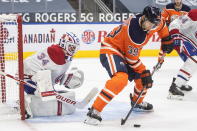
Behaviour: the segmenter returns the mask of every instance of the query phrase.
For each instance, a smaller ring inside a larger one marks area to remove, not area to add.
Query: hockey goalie
[[[31,56],[24,60],[24,81],[34,86],[29,86],[29,84],[24,85],[24,89],[26,93],[25,103],[26,113],[27,118],[31,117],[40,116],[48,116],[61,115],[72,114],[75,110],[75,105],[76,103],[75,98],[75,94],[73,91],[69,91],[63,90],[65,91],[57,90],[53,87],[57,84],[63,86],[68,89],[75,89],[80,87],[83,83],[84,79],[84,75],[83,71],[79,70],[76,68],[72,68],[68,74],[67,71],[72,61],[72,57],[78,50],[80,45],[79,40],[75,34],[66,32],[60,39],[59,44],[55,44]]]

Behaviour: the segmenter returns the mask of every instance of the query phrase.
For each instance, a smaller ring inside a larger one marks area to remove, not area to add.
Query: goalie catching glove
[[[75,67],[71,69],[70,73],[67,74],[63,74],[65,75],[61,78],[60,83],[60,85],[64,85],[66,88],[71,89],[79,88],[83,83],[84,81],[84,75],[83,71],[79,70]]]

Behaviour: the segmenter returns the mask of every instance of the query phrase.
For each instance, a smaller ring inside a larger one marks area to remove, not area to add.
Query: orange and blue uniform
[[[134,80],[135,84],[134,91],[133,101],[137,101],[136,100],[143,87],[142,82],[140,78],[140,74],[147,69],[140,59],[140,53],[142,49],[148,42],[155,32],[157,32],[161,39],[169,36],[169,32],[164,19],[162,19],[159,25],[147,32],[142,29],[140,23],[141,15],[136,16],[132,16],[127,20],[117,27],[114,28],[105,38],[101,45],[100,54],[100,59],[102,66],[106,69],[108,73],[111,78],[106,82],[105,86],[101,91],[96,99],[93,104],[93,108],[101,112],[106,105],[117,95],[121,92],[128,82]],[[138,104],[142,102],[145,95],[146,95],[147,89],[145,89],[143,93],[138,102]]]
[[[165,8],[163,10],[161,14],[162,16],[165,20],[168,26],[174,19],[175,19],[179,17],[180,16],[188,14],[188,13],[191,9],[190,7],[184,4],[182,4],[182,8],[179,10],[178,11],[175,7],[175,3],[169,3],[171,4],[167,4]],[[164,55],[165,55],[163,51],[161,50],[160,49],[158,60],[160,63],[163,63],[164,61],[162,57]],[[175,50],[177,51],[176,47]]]
[[[170,24],[170,22],[171,22],[179,16],[184,15],[185,15],[192,9],[190,7],[184,4],[182,4],[182,8],[180,10],[176,10],[175,7],[175,3],[171,3],[167,5],[166,4],[166,8],[164,8],[161,14],[162,14],[162,15],[165,19],[168,24]]]

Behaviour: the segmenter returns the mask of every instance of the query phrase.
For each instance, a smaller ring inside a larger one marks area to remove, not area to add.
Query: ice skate
[[[181,91],[191,91],[192,89],[192,87],[191,86],[186,84],[187,85],[182,85],[181,87],[177,87],[181,89]],[[171,83],[174,83],[176,79],[177,78],[173,78],[173,82]]]
[[[101,115],[100,117],[100,112],[99,112],[92,107],[93,108],[89,108],[89,112],[87,113],[87,117],[84,122],[85,124],[94,125],[98,125],[102,120]]]
[[[191,91],[192,89],[193,88],[189,85],[184,85],[179,88],[183,91]]]
[[[169,99],[173,99],[182,100],[184,96],[184,93],[180,91],[180,88],[179,90],[178,85],[177,87],[175,83],[171,83],[173,84],[171,85],[169,90],[169,94],[167,98]]]
[[[141,102],[143,103],[136,104],[134,108],[134,111],[143,112],[149,112],[153,111],[153,105],[147,102]],[[130,94],[131,101],[131,105],[132,107],[135,103],[132,99],[132,94]]]

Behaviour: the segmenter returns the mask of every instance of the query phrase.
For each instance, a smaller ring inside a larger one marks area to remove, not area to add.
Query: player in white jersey
[[[180,17],[176,19],[172,22],[171,23],[169,27],[170,33],[174,40],[174,48],[178,53],[181,58],[184,62],[176,77],[173,78],[173,81],[171,85],[169,90],[169,94],[168,98],[174,99],[182,99],[184,95],[183,91],[191,91],[192,89],[192,87],[188,85],[187,84],[187,83],[190,79],[197,69],[197,22],[197,9],[193,9],[186,15],[180,16]]]
[[[31,96],[29,102],[28,99],[30,98],[27,98],[26,106],[26,110],[31,110],[31,115],[36,116],[49,116],[57,114],[66,114],[71,114],[76,109],[71,105],[61,105],[61,109],[58,108],[60,106],[56,99],[57,92],[54,88],[55,84],[59,84],[71,89],[77,88],[82,85],[84,79],[84,75],[82,71],[77,69],[71,69],[71,73],[66,73],[72,61],[73,56],[78,50],[80,45],[79,40],[75,34],[66,32],[61,38],[59,44],[55,44],[25,59],[24,64],[24,73],[25,75],[24,80],[29,83],[35,86],[36,88],[32,87],[28,85],[24,85],[24,90],[28,95],[26,96]],[[66,96],[66,98],[75,99],[74,92],[64,92],[60,91],[62,92],[58,92],[62,97]],[[62,106],[66,106],[63,110]],[[60,113],[60,109],[63,112]]]

